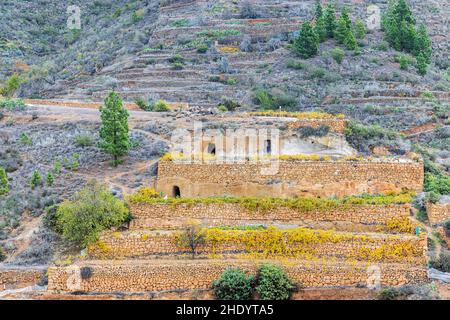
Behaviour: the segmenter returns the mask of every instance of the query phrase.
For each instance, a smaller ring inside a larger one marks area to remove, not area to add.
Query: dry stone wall
[[[448,219],[450,219],[450,204],[438,204],[428,203],[427,206],[427,212],[429,220],[431,225],[435,225],[443,223]]]
[[[366,258],[361,252],[368,250],[373,251],[378,249],[414,247],[416,251],[412,253],[402,252],[392,257],[382,257],[383,261],[390,262],[405,262],[423,265],[426,261],[426,237],[421,238],[413,236],[356,234],[342,233],[335,233],[335,238],[318,243],[305,244],[299,241],[285,246],[298,254],[311,255],[318,257],[341,258],[346,259],[353,258],[357,259]],[[189,254],[190,250],[177,244],[176,237],[177,232],[151,232],[139,231],[137,232],[107,233],[102,236],[98,245],[91,246],[89,252],[93,256],[106,259],[127,258]],[[247,245],[244,241],[232,240],[234,241],[208,242],[197,248],[197,254],[210,255],[220,254],[232,256],[243,253],[251,253],[255,248]],[[263,243],[259,249],[263,250]]]
[[[87,262],[79,266],[89,270],[89,277],[82,278],[80,271],[79,281],[71,282],[73,275],[73,268],[59,267],[50,267],[48,271],[49,277],[48,289],[54,291],[115,292],[145,292],[171,290],[183,290],[206,289],[210,288],[213,282],[218,279],[223,271],[230,267],[239,267],[248,272],[254,274],[259,265],[269,261],[213,260],[194,260],[188,261],[176,260],[128,261],[124,260],[110,263]],[[395,286],[427,280],[427,272],[425,267],[402,264],[383,264],[371,265],[367,263],[331,263],[295,261],[285,262],[284,267],[289,277],[298,284],[307,287],[352,286],[366,286],[371,268],[377,268],[380,272],[382,285],[389,286]]]
[[[347,205],[324,211],[319,210],[303,211],[286,207],[278,207],[268,210],[250,210],[238,204],[227,203],[223,204],[180,204],[176,206],[164,204],[135,204],[131,203],[130,207],[134,217],[130,225],[130,229],[177,229],[187,225],[193,219],[198,220],[204,225],[212,227],[223,226],[255,225],[259,224],[270,225],[275,223],[298,224],[302,221],[348,221],[353,223],[370,224],[383,224],[394,218],[406,217],[410,215],[411,204],[394,205]]]
[[[277,167],[271,168],[269,164],[247,162],[247,163],[220,164],[216,163],[183,163],[167,161],[160,161],[158,168],[158,177],[156,187],[158,191],[170,196],[174,194],[175,187],[179,188],[181,197],[241,196],[256,197],[270,196],[275,197],[322,196],[342,196],[365,194],[379,194],[390,191],[399,192],[405,189],[420,191],[423,187],[423,162],[405,161],[394,162],[344,161],[340,162],[332,161],[279,161]]]
[[[294,129],[297,128],[304,127],[308,126],[313,127],[325,126],[329,127],[331,132],[339,133],[343,134],[348,122],[348,121],[344,119],[297,119],[296,121],[289,123],[289,127]]]
[[[14,269],[6,269],[0,268],[0,291],[10,289],[18,289],[30,286],[36,285],[42,278],[44,274],[44,270],[34,269],[24,269],[20,268]]]

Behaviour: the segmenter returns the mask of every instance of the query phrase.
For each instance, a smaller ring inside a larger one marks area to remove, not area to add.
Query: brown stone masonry
[[[128,261],[101,262],[91,261],[78,266],[89,270],[83,280],[82,272],[74,272],[73,266],[69,268],[63,267],[50,267],[48,272],[49,278],[48,289],[54,291],[112,292],[145,292],[169,290],[180,290],[209,289],[215,280],[219,278],[222,272],[229,267],[240,267],[247,272],[254,273],[259,265],[270,261],[216,260],[192,260],[188,261],[178,260],[154,260]],[[427,280],[427,272],[425,267],[414,266],[406,264],[379,264],[371,265],[367,263],[344,263],[291,261],[285,263],[284,267],[291,279],[298,284],[307,287],[350,286],[366,286],[370,277],[379,272],[382,286],[395,286]]]
[[[411,204],[393,205],[361,205],[345,206],[339,207],[325,211],[315,210],[303,212],[299,210],[286,207],[278,207],[267,211],[263,210],[252,211],[238,204],[196,204],[194,205],[182,204],[175,206],[164,204],[130,204],[131,211],[133,214],[134,218],[130,225],[130,229],[175,229],[180,228],[188,224],[190,220],[194,219],[198,220],[203,224],[211,227],[218,226],[225,226],[254,225],[261,224],[270,225],[278,223],[287,223],[295,225],[302,221],[346,221],[354,223],[371,224],[382,224],[394,218],[406,217],[410,215]]]
[[[426,249],[426,237],[420,238],[415,236],[393,235],[363,234],[335,233],[336,239],[341,238],[339,241],[335,240],[324,241],[320,243],[308,244],[297,242],[285,245],[289,248],[299,250],[297,253],[311,254],[316,257],[343,258],[350,258],[358,256],[362,250],[372,250],[387,248],[411,246],[418,249],[412,255],[401,252],[393,257],[382,259],[387,262],[407,262],[422,265],[427,261],[425,255]],[[98,246],[91,246],[89,252],[92,255],[102,259],[131,258],[154,256],[163,256],[177,254],[190,254],[190,250],[177,244],[176,237],[177,232],[156,232],[133,231],[118,233],[110,232],[102,235]],[[244,242],[230,242],[224,241],[216,243],[208,243],[197,248],[197,253],[206,255],[217,254],[227,254],[231,255],[249,252]]]
[[[320,196],[336,196],[341,197],[350,195],[371,194],[378,194],[390,191],[400,192],[404,189],[419,191],[423,188],[423,162],[406,161],[402,162],[379,162],[357,161],[353,162],[319,161],[279,161],[279,167],[269,173],[265,170],[270,166],[260,163],[238,163],[228,164],[206,163],[178,163],[167,161],[160,161],[158,169],[157,190],[169,196],[194,197],[229,196],[237,196],[260,197],[264,196],[277,197]]]
[[[8,269],[0,268],[0,291],[10,289],[17,289],[35,285],[40,281],[43,276],[45,272],[44,270],[36,269],[24,269],[20,268],[14,269]]]
[[[427,206],[427,212],[429,220],[431,225],[435,225],[443,223],[448,219],[450,219],[450,204],[438,204],[428,203]]]
[[[311,127],[327,126],[329,127],[331,132],[339,133],[343,133],[347,125],[348,120],[342,119],[297,119],[296,121],[289,123],[288,127],[296,129],[295,128],[310,126]]]

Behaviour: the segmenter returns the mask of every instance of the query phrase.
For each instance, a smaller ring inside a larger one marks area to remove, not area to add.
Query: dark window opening
[[[216,153],[216,148],[215,144],[211,144],[211,143],[208,145],[207,152],[213,155],[217,154]]]
[[[178,186],[174,186],[173,189],[172,196],[175,198],[180,198],[181,196],[181,192],[179,187]]]
[[[265,140],[264,145],[264,150],[266,154],[270,154],[272,153],[272,149],[271,140]]]

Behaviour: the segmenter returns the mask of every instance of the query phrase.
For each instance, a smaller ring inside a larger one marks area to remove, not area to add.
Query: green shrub
[[[239,103],[229,99],[223,99],[223,100],[219,106],[220,107],[218,108],[223,107],[227,110],[225,111],[234,111],[238,108],[242,107]]]
[[[377,125],[368,125],[360,124],[356,122],[352,121],[348,125],[344,132],[347,140],[351,145],[359,151],[368,153],[370,151],[369,147],[378,145],[389,146],[395,143],[399,136],[396,132],[385,129]]]
[[[432,193],[439,197],[442,195],[450,194],[450,176],[446,176],[445,174],[441,173],[435,174],[428,172],[425,174],[424,187],[425,191]]]
[[[158,100],[153,107],[153,111],[156,112],[166,112],[170,111],[170,108],[168,104],[163,100]]]
[[[57,229],[61,230],[63,237],[68,240],[73,242],[79,246],[84,247],[97,241],[101,232],[109,228],[117,227],[130,220],[129,212],[122,201],[114,197],[110,191],[106,186],[93,182],[89,182],[87,186],[72,196],[69,200],[65,200],[59,207],[57,211]]]
[[[170,25],[172,27],[177,28],[182,27],[186,27],[190,25],[190,21],[188,19],[184,18],[185,19],[180,19],[172,22]]]
[[[20,99],[4,99],[0,97],[0,109],[6,109],[10,111],[20,110],[24,110],[26,107],[24,101]]]
[[[259,89],[254,92],[253,98],[256,104],[257,104],[264,110],[273,110],[277,109],[277,110],[281,107],[289,108],[294,106],[297,104],[296,99],[292,97],[279,90],[271,90],[270,92],[264,89]]]
[[[424,56],[422,55],[418,55],[416,59],[417,62],[416,67],[418,74],[422,75],[422,76],[426,74],[427,72],[428,64],[427,64]]]
[[[254,289],[253,288],[254,281],[254,277],[246,275],[241,269],[237,268],[229,268],[223,272],[220,278],[213,283],[214,292],[217,298],[221,300],[249,300],[252,298]]]
[[[133,12],[131,19],[132,23],[136,23],[140,21],[144,18],[145,13],[145,9],[140,9]]]
[[[434,268],[443,272],[450,272],[450,254],[447,252],[441,252],[441,253],[437,259],[431,261],[431,266]]]
[[[358,19],[355,24],[354,29],[354,33],[356,38],[358,39],[362,39],[365,37],[366,33],[365,25],[363,21],[359,19]]]
[[[34,171],[31,179],[30,186],[33,191],[34,189],[42,184],[42,178],[39,172],[38,171]]]
[[[395,288],[391,287],[384,287],[386,288],[382,288],[378,294],[378,299],[381,300],[395,300],[401,296],[401,295],[400,291]]]
[[[295,286],[288,277],[284,270],[280,267],[275,265],[268,264],[264,264],[259,268],[257,278],[258,285],[256,288],[256,290],[259,294],[262,300],[288,300],[295,289]]]
[[[184,60],[183,56],[179,55],[181,54],[177,54],[173,56],[168,59],[169,62],[173,64],[174,63],[179,63],[184,64]]]
[[[218,108],[219,111],[222,112],[226,112],[229,110],[223,105],[219,105]]]
[[[311,68],[309,71],[309,78],[312,79],[323,79],[326,74],[326,70],[322,68],[318,67],[314,67],[316,68]]]
[[[341,64],[345,55],[345,51],[339,48],[334,48],[330,50],[329,53],[338,64]]]
[[[62,170],[62,165],[60,161],[58,160],[57,159],[54,163],[53,169],[55,173],[56,174],[60,174]]]
[[[25,133],[22,133],[20,137],[20,141],[22,145],[26,145],[30,146],[32,145],[32,141],[30,137]]]
[[[147,111],[149,107],[148,103],[143,99],[143,98],[139,97],[135,99],[134,102],[140,109]]]
[[[172,63],[171,68],[174,70],[182,70],[184,68],[184,64],[180,62],[174,62],[176,63]]]
[[[0,95],[7,96],[5,97],[10,97],[14,95],[19,88],[20,88],[21,82],[20,78],[18,74],[13,75],[7,79],[4,85],[0,90]]]
[[[86,147],[91,146],[93,145],[93,141],[91,137],[88,135],[79,135],[75,137],[75,144],[80,147]]]
[[[196,49],[197,53],[199,53],[203,54],[207,52],[209,48],[209,47],[206,43],[202,42],[196,45]]]
[[[300,70],[301,69],[306,69],[307,67],[307,65],[302,61],[294,59],[289,59],[286,61],[286,65],[288,68]]]
[[[9,184],[6,171],[5,170],[3,167],[0,167],[0,196],[7,194],[9,191]]]
[[[46,179],[47,186],[52,186],[54,183],[54,177],[52,173],[50,172],[48,172]]]

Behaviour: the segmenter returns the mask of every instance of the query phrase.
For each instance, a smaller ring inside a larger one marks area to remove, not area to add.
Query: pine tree
[[[116,166],[119,164],[119,157],[126,155],[130,148],[129,137],[128,133],[129,129],[128,124],[128,120],[129,114],[127,110],[123,108],[122,98],[116,92],[111,92],[105,100],[105,105],[100,108],[102,125],[100,132],[100,137],[102,140],[100,144],[101,148],[107,153],[113,155],[113,165]]]
[[[327,31],[325,26],[325,22],[323,16],[317,19],[316,20],[315,26],[314,28],[317,35],[319,39],[319,42],[324,42],[327,38]]]
[[[300,57],[305,58],[309,58],[314,56],[318,53],[319,43],[319,38],[315,31],[310,22],[305,22],[302,26],[299,35],[294,42],[294,47],[296,52]]]
[[[411,10],[405,0],[398,0],[394,3],[391,3],[386,13],[383,17],[383,27],[386,33],[385,36],[386,40],[397,50],[404,50],[410,52],[413,50],[415,41],[415,20]]]
[[[48,172],[46,179],[47,186],[52,186],[54,183],[54,177],[52,173],[50,172]]]
[[[343,44],[345,40],[348,36],[349,31],[347,27],[347,25],[344,19],[342,19],[342,18],[338,20],[337,25],[334,36],[338,43]]]
[[[337,24],[335,10],[333,4],[330,2],[327,6],[324,13],[325,26],[328,38],[332,38],[334,37],[334,33],[336,29]]]
[[[423,76],[424,75],[426,74],[428,65],[426,61],[426,58],[422,55],[424,54],[419,54],[416,58],[416,68],[418,73]]]
[[[413,52],[416,57],[420,55],[421,54],[425,59],[427,64],[431,64],[432,48],[432,43],[427,31],[427,30],[424,24],[421,24],[418,29],[416,34],[414,48]]]
[[[396,4],[394,5],[392,13],[393,13],[394,18],[399,25],[402,21],[406,21],[409,24],[414,24],[414,26],[416,22],[414,17],[412,11],[408,5],[405,0],[398,0]]]
[[[320,18],[324,17],[323,16],[323,10],[320,0],[317,0],[316,2],[315,17],[316,21]]]
[[[1,196],[8,193],[9,191],[9,183],[8,181],[7,174],[4,168],[0,167],[0,196]]]
[[[335,35],[336,40],[340,43],[343,44],[349,49],[353,50],[357,48],[357,42],[352,30],[352,23],[350,19],[348,9],[344,8],[342,12],[342,14],[339,20],[338,19],[338,23]]]
[[[364,23],[362,20],[358,19],[356,23],[355,22],[354,33],[356,38],[358,39],[362,39],[365,37],[366,33],[366,31]]]
[[[340,19],[342,19],[344,21],[347,28],[349,31],[352,27],[352,23],[349,16],[349,11],[347,7],[344,7],[344,9],[342,11]]]
[[[353,32],[350,30],[347,35],[345,39],[344,40],[344,45],[345,45],[347,49],[351,50],[355,50],[358,48],[358,44],[355,37]]]
[[[38,186],[42,184],[42,178],[39,172],[38,171],[34,171],[32,176],[30,185],[32,190],[33,190]]]

